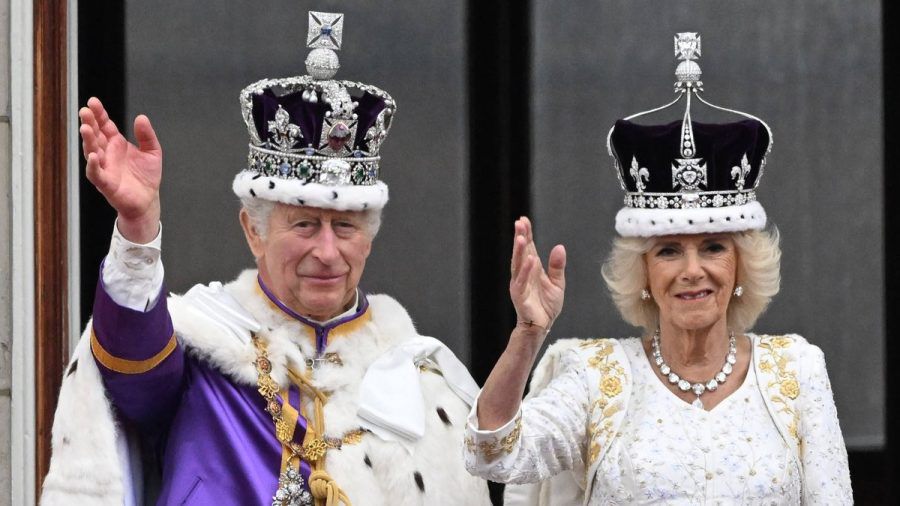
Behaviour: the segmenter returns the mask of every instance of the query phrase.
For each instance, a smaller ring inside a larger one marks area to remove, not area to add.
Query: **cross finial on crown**
[[[699,65],[695,60],[701,56],[701,42],[700,35],[696,32],[683,32],[675,34],[674,41],[674,48],[676,59],[681,60],[677,67],[675,72],[677,80],[675,84],[676,92],[682,92],[692,89],[702,92],[702,83],[700,79],[702,72]]]
[[[680,60],[693,60],[701,56],[701,40],[699,34],[695,32],[683,32],[677,34],[674,39],[674,45],[675,55]]]
[[[341,47],[344,15],[341,13],[330,13],[309,11],[309,24],[307,40],[307,46],[310,48],[324,48],[338,51]]]

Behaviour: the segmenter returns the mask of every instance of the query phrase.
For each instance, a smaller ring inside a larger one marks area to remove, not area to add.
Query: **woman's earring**
[[[734,297],[740,297],[743,295],[744,289],[741,285],[738,285],[734,288],[733,293]]]
[[[642,301],[647,301],[651,299],[651,293],[646,289],[642,289],[640,297]]]

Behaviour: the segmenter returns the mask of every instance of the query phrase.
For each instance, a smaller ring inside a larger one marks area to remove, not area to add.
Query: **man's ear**
[[[264,247],[265,241],[253,224],[249,214],[246,209],[242,208],[239,215],[240,222],[249,248],[256,259],[262,258],[265,249]]]

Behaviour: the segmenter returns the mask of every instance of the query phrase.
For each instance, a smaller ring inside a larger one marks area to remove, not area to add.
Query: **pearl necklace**
[[[715,391],[719,386],[725,382],[728,376],[732,373],[734,364],[736,364],[736,342],[734,332],[730,332],[729,337],[729,350],[726,357],[725,362],[720,372],[711,379],[705,383],[698,382],[693,384],[672,371],[670,366],[664,361],[660,349],[660,331],[658,327],[653,336],[652,343],[652,353],[654,361],[659,370],[668,380],[670,384],[676,385],[681,391],[685,392],[692,390],[697,397],[691,404],[700,409],[705,409],[701,399],[702,394],[708,391]]]

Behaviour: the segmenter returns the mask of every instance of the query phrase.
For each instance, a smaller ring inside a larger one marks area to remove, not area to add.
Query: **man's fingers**
[[[118,130],[114,122],[110,119],[106,110],[100,101],[100,100],[95,97],[91,97],[88,101],[88,106],[96,118],[98,126],[101,132],[109,138],[119,134]]]
[[[101,159],[98,153],[92,152],[87,155],[86,177],[102,193],[109,184],[108,177],[101,167]]]
[[[144,115],[138,115],[134,121],[134,131],[139,149],[143,152],[157,152],[161,151],[161,146],[149,119]]]
[[[79,111],[79,117],[83,126],[90,128],[98,143],[102,142],[105,143],[105,138],[101,139],[102,134],[93,111],[87,107],[82,107]]]
[[[78,112],[79,118],[82,124],[82,125],[86,125],[92,128],[96,128],[96,120],[94,116],[92,111],[87,107],[81,107]]]
[[[96,138],[92,129],[88,124],[82,124],[79,128],[79,132],[82,139],[82,143],[83,153],[86,159],[88,158],[89,154],[95,152],[97,148]]]

